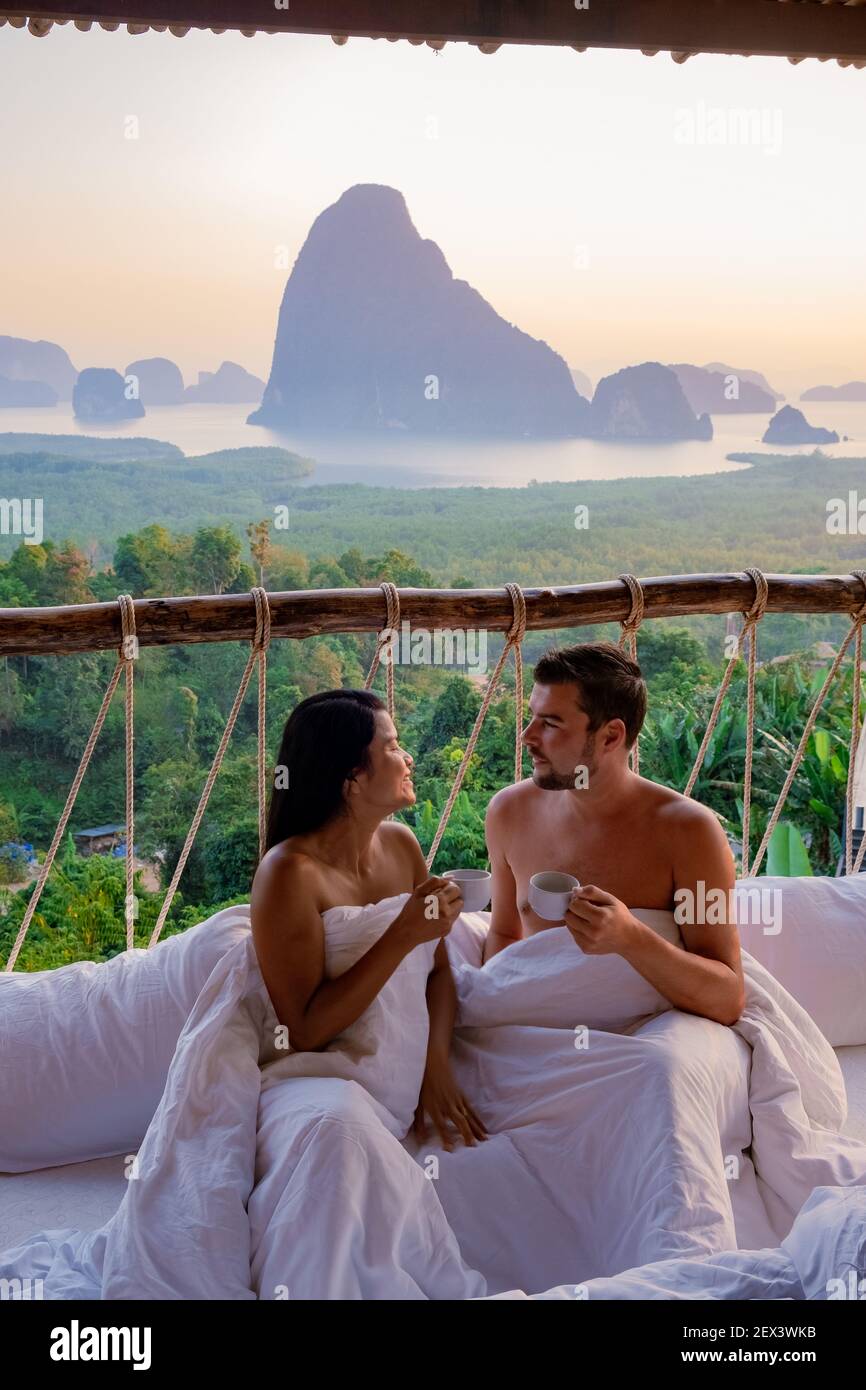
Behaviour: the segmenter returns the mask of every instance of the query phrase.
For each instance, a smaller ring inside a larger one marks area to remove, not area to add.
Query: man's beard
[[[551,770],[543,774],[535,767],[532,774],[534,783],[538,788],[548,790],[576,790],[577,769],[568,774],[562,774]],[[585,770],[585,775],[580,785],[585,786],[590,783],[598,767],[594,755],[595,743],[595,734],[591,733],[585,742],[581,761],[577,767]]]

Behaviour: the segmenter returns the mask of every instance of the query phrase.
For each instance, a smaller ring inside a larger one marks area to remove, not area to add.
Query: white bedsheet
[[[836,1056],[809,1018],[758,964],[746,956],[747,1008],[734,1030],[670,1009],[619,1034],[593,1028],[593,973],[563,928],[508,948],[508,977],[499,992],[504,1021],[460,1027],[454,1046],[458,1076],[492,1132],[486,1143],[446,1154],[434,1140],[400,1139],[406,1115],[405,1070],[394,1109],[369,1019],[361,1020],[347,1072],[339,1060],[306,1068],[301,1055],[278,1058],[267,1048],[274,1021],[249,937],[231,949],[213,972],[183,1030],[160,1105],[138,1154],[138,1169],[115,1216],[97,1231],[47,1230],[0,1256],[0,1278],[43,1279],[45,1298],[371,1298],[590,1297],[783,1298],[828,1297],[821,1283],[866,1268],[866,1145],[840,1135],[846,1095]],[[574,985],[562,1017],[525,1018],[542,961]],[[461,1007],[470,1018],[480,989],[490,1018],[490,976],[467,962],[458,965]],[[403,896],[353,911],[359,933],[384,929],[404,900]],[[416,1001],[423,971],[417,955],[393,988]],[[581,1049],[574,1046],[578,1025],[588,1028]]]

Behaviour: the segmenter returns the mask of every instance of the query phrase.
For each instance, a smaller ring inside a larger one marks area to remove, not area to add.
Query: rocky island
[[[138,398],[128,399],[125,378],[115,369],[103,368],[86,368],[80,372],[73,390],[73,413],[77,419],[94,422],[109,422],[143,417],[145,413],[144,407]]]
[[[136,377],[138,384],[138,395],[143,407],[180,405],[184,398],[184,384],[182,375],[176,364],[167,358],[155,357],[134,361],[127,366],[124,374],[127,378]]]
[[[791,406],[784,406],[771,420],[765,433],[762,438],[762,443],[784,444],[839,443],[839,433],[820,427],[816,427],[809,424],[802,412]]]
[[[638,441],[711,440],[713,436],[712,422],[708,414],[695,415],[673,370],[655,361],[625,368],[601,380],[594,394],[585,431],[591,437],[601,439],[626,439]]]

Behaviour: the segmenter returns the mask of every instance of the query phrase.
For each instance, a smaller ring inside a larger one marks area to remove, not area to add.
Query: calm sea
[[[735,451],[783,452],[759,443],[770,417],[763,415],[714,416],[715,439],[667,444],[602,443],[588,440],[536,441],[418,440],[396,431],[384,436],[286,434],[245,424],[252,406],[189,405],[151,408],[143,419],[98,428],[75,421],[68,403],[49,409],[0,409],[0,432],[74,433],[107,436],[140,435],[173,443],[189,456],[249,445],[278,445],[314,459],[317,468],[307,484],[359,482],[403,487],[479,485],[522,486],[533,480],[611,479],[632,476],[685,476],[732,470],[742,466],[726,461],[726,454]],[[866,402],[803,403],[802,408],[810,423],[834,429],[850,441],[821,447],[830,456],[866,456]],[[811,453],[812,445],[785,452]]]

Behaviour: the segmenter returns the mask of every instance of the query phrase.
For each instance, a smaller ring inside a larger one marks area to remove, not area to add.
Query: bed
[[[472,1271],[483,1271],[489,1296],[556,1289],[570,1279],[599,1286],[591,1297],[645,1296],[646,1275],[638,1292],[609,1292],[621,1272],[655,1270],[660,1260],[687,1266],[677,1297],[692,1279],[734,1279],[713,1297],[802,1297],[808,1280],[776,1247],[836,1250],[838,1232],[853,1240],[866,1234],[866,1040],[864,1036],[864,883],[784,883],[784,932],[771,920],[740,931],[767,963],[745,954],[747,1007],[731,1030],[670,1008],[617,956],[583,957],[563,927],[518,944],[478,970],[488,914],[463,914],[449,939],[461,1020],[454,1043],[455,1075],[468,1096],[481,1100],[494,1144],[437,1156],[438,1216]],[[300,1146],[292,1173],[281,1174],[301,1110],[287,1071],[303,1054],[262,1058],[261,1041],[274,1031],[250,939],[248,909],[236,906],[147,953],[5,984],[14,1026],[0,1049],[5,1171],[0,1174],[0,1251],[42,1240],[1,1273],[41,1273],[46,1251],[77,1279],[78,1250],[112,1249],[112,1285],[103,1297],[275,1297],[268,1280],[252,1277],[248,1249],[284,1267],[299,1243],[297,1212],[319,1210],[325,1169]],[[393,1129],[386,1168],[402,1205],[381,1225],[392,1232],[413,1212],[435,1141],[418,1148],[406,1130],[412,1108]],[[139,1055],[146,1039],[160,1039],[170,1007],[182,1021],[162,1044],[175,1053],[162,1099],[146,1096],[142,1114],[123,1116],[122,1097],[140,1097],[142,1064],[160,1063],[152,1078],[161,1092],[167,1062]],[[368,1231],[364,1192],[373,1204],[386,1187],[361,1175],[350,1193]],[[782,1292],[765,1292],[768,1255],[789,1279]],[[389,915],[391,901],[343,914]],[[144,1182],[126,1183],[126,1169],[135,1154]],[[22,1115],[31,1119],[24,1146],[15,1147]],[[420,1297],[450,1297],[438,1283]],[[88,1264],[84,1288],[101,1288]],[[317,1252],[315,1229],[308,1236],[310,1262]]]
[[[114,1213],[124,1193],[124,1154],[25,1173],[0,1175],[0,1250],[12,1246],[35,1230],[68,1227],[90,1230],[98,1228]],[[843,1132],[866,1142],[866,1045],[835,1048],[845,1079],[849,1105],[848,1119]]]

